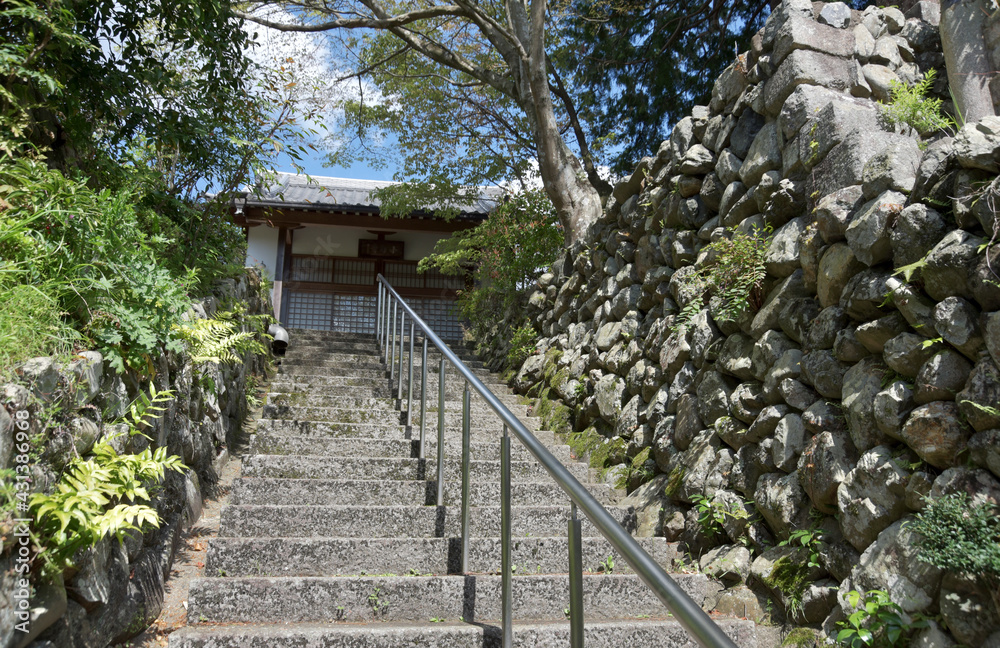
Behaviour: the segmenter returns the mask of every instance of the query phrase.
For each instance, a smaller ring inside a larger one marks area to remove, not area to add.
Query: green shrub
[[[534,329],[529,324],[525,324],[515,329],[514,329],[511,335],[511,344],[507,356],[508,367],[512,368],[519,368],[530,355],[534,353],[538,337]]]
[[[890,81],[890,100],[888,104],[882,104],[881,114],[891,126],[907,124],[923,136],[937,131],[954,127],[956,122],[941,113],[942,99],[928,98],[927,94],[932,88],[936,74],[935,69],[929,69],[920,82],[910,85],[897,80]]]
[[[847,594],[848,603],[856,610],[844,621],[839,621],[837,625],[841,628],[836,637],[838,644],[850,648],[886,648],[909,645],[910,636],[914,630],[928,626],[925,619],[919,618],[912,623],[906,623],[902,609],[884,591],[873,590],[863,593],[852,591]]]

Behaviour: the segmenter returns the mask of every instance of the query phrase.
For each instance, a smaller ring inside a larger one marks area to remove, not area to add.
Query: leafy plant
[[[925,507],[908,526],[918,534],[915,544],[919,550],[918,558],[941,569],[956,573],[969,575],[980,581],[991,594],[995,608],[1000,612],[1000,517],[998,508],[988,502],[971,503],[967,493],[959,492],[936,499],[927,498]]]
[[[672,327],[675,331],[689,324],[696,314],[704,308],[707,298],[713,295],[719,298],[719,306],[714,315],[718,320],[733,321],[745,312],[753,311],[759,308],[763,299],[762,289],[766,271],[764,261],[770,238],[770,227],[762,229],[755,229],[750,233],[734,232],[731,238],[724,238],[709,245],[705,248],[716,253],[715,259],[685,279],[689,286],[697,295],[687,303],[675,319]]]
[[[533,327],[526,323],[512,331],[511,336],[510,348],[507,354],[507,362],[509,367],[514,368],[519,368],[530,355],[535,352],[535,347],[538,337]]]
[[[894,126],[904,124],[911,127],[923,136],[943,129],[953,128],[956,124],[953,120],[941,113],[942,100],[938,98],[926,97],[932,88],[937,72],[930,68],[921,80],[910,86],[897,80],[890,81],[890,100],[888,104],[882,104],[882,114],[889,124]]]
[[[778,546],[798,546],[807,549],[809,553],[809,557],[807,565],[810,568],[817,568],[821,567],[819,560],[819,553],[822,542],[822,530],[815,528],[808,529],[800,529],[792,531],[787,539],[780,542]]]
[[[613,556],[609,554],[605,559],[600,562],[596,570],[596,571],[601,572],[608,574],[613,573],[615,566],[615,562]]]
[[[634,488],[652,479],[655,475],[655,469],[647,464],[652,452],[652,447],[647,447],[642,450],[633,458],[625,463],[625,470],[620,473],[614,485],[618,489],[627,489]]]
[[[885,648],[908,645],[909,637],[913,630],[926,627],[927,623],[925,619],[918,619],[912,623],[906,623],[902,609],[884,591],[874,590],[863,593],[853,590],[847,594],[847,599],[852,608],[857,608],[846,620],[837,622],[840,629],[836,637],[838,644],[852,648]]]
[[[257,337],[259,332],[252,330],[238,330],[241,323],[255,319],[270,319],[268,315],[258,316],[248,316],[241,310],[227,312],[219,312],[212,318],[205,319],[195,318],[176,327],[180,334],[188,343],[191,360],[196,364],[204,364],[209,362],[242,364],[244,355],[248,353],[257,354],[265,354],[267,350]],[[238,314],[241,321],[235,320]]]
[[[726,520],[726,513],[725,509],[721,504],[702,494],[696,494],[691,496],[692,502],[699,516],[698,519],[699,525],[703,532],[710,535],[716,535],[721,534],[725,531],[723,526]]]

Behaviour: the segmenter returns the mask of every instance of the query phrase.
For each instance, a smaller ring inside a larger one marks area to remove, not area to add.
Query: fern
[[[882,104],[882,114],[891,125],[907,124],[923,136],[937,131],[954,127],[956,122],[941,113],[942,99],[930,98],[926,96],[931,90],[937,72],[931,68],[924,76],[922,80],[910,86],[895,80],[890,83],[890,104]]]
[[[234,318],[235,312],[220,312],[214,319],[195,319],[178,328],[182,337],[187,341],[192,362],[197,365],[214,362],[242,364],[242,358],[245,353],[262,354],[266,353],[266,349],[253,331],[238,331],[238,325]],[[252,317],[247,320],[260,319]]]

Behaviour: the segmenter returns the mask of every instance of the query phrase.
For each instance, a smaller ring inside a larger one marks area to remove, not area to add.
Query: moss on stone
[[[811,648],[817,645],[817,636],[816,631],[808,628],[795,628],[787,635],[780,645],[783,648]]]
[[[775,561],[770,575],[764,578],[765,583],[772,589],[781,593],[787,608],[791,611],[802,605],[803,596],[809,584],[808,573],[808,567],[804,564],[793,561],[790,557],[786,556]]]
[[[664,491],[665,496],[672,497],[677,493],[682,483],[685,473],[684,467],[680,466],[676,466],[670,471]]]

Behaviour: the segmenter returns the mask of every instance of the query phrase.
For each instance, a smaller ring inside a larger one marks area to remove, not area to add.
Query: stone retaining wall
[[[143,534],[133,533],[123,545],[109,538],[77,558],[78,571],[63,582],[38,586],[32,590],[30,636],[14,631],[15,556],[0,557],[0,646],[71,647],[102,647],[124,640],[144,630],[160,614],[165,581],[173,561],[181,531],[200,518],[203,487],[215,481],[247,413],[247,374],[263,374],[269,358],[247,354],[242,363],[192,365],[188,357],[166,352],[155,360],[154,384],[158,390],[172,389],[175,396],[149,433],[151,443],[140,436],[120,438],[119,452],[139,452],[147,446],[168,448],[168,453],[180,456],[190,469],[183,474],[171,471],[151,504],[161,517],[161,526]],[[53,421],[40,457],[31,467],[32,492],[50,489],[67,463],[77,457],[85,457],[97,441],[122,429],[110,422],[120,419],[143,386],[135,373],[118,374],[105,365],[100,352],[83,351],[66,365],[56,358],[35,358],[18,369],[18,382],[0,386],[0,467],[13,467],[13,420],[28,420],[33,436],[44,431],[43,420],[50,416]],[[249,269],[245,278],[220,282],[212,296],[192,304],[194,316],[204,318],[241,302],[250,315],[273,312],[266,293],[262,296],[259,272]]]
[[[574,430],[601,437],[611,479],[656,475],[633,495],[649,532],[685,542],[704,570],[723,579],[750,615],[782,617],[831,632],[850,609],[847,591],[885,589],[907,613],[940,614],[956,640],[977,647],[1000,629],[997,611],[984,589],[961,574],[948,574],[917,559],[906,522],[925,505],[923,496],[965,491],[978,501],[1000,502],[1000,419],[992,409],[1000,405],[1000,255],[990,246],[996,223],[991,197],[976,194],[998,175],[1000,120],[992,119],[922,141],[910,128],[886,128],[875,100],[887,100],[891,80],[916,81],[930,68],[938,69],[937,96],[948,98],[938,32],[939,6],[932,2],[913,2],[906,14],[892,7],[853,11],[842,4],[784,0],[751,46],[716,82],[711,102],[680,121],[658,151],[616,188],[606,212],[585,241],[561,257],[530,297],[526,316],[542,335],[535,354],[524,362],[513,381],[520,391],[561,399],[572,411]],[[698,296],[691,275],[714,260],[709,243],[766,226],[773,231],[766,253],[766,273],[757,307],[734,321],[723,318],[717,296],[684,327],[674,326],[678,313]],[[778,543],[798,529],[822,532],[818,567],[811,568],[800,601],[790,600],[781,564],[804,564],[808,556]],[[708,533],[698,515],[706,510],[722,511],[722,533]],[[934,624],[921,635],[928,645],[950,645],[946,634]],[[482,347],[498,361],[506,352],[502,335]]]

